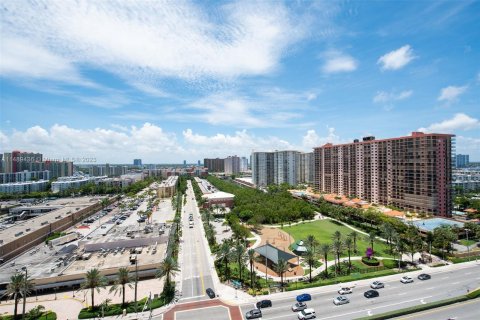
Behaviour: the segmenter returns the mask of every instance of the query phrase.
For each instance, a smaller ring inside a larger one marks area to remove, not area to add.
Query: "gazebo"
[[[290,260],[294,258],[298,258],[297,256],[277,248],[268,243],[264,245],[254,249],[256,253],[265,258],[265,264],[268,268],[270,262],[270,265],[276,265],[278,264],[279,260],[283,260],[287,262]]]
[[[296,254],[301,255],[303,255],[306,251],[307,253],[307,249],[302,240],[299,241],[293,245],[293,250]]]

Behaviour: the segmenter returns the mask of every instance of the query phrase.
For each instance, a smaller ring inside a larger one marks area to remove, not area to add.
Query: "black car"
[[[365,292],[364,295],[367,298],[374,298],[379,296],[379,294],[377,290],[369,290]]]
[[[427,280],[431,279],[431,276],[428,274],[420,274],[418,277],[419,280]]]
[[[246,313],[246,319],[253,319],[260,318],[262,317],[262,313],[260,309],[252,309]]]
[[[258,301],[256,304],[257,309],[265,308],[268,307],[272,307],[272,301],[270,300],[260,300],[262,301]]]
[[[212,299],[216,297],[215,292],[214,293],[213,289],[209,288],[206,289],[206,294]]]

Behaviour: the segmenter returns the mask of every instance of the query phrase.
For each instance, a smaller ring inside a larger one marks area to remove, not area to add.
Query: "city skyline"
[[[20,3],[11,1],[2,4],[0,63],[1,108],[0,145],[3,153],[15,150],[42,153],[52,158],[95,158],[97,163],[129,163],[137,157],[145,163],[196,163],[198,159],[224,157],[230,155],[249,156],[252,151],[293,150],[308,152],[326,143],[346,143],[372,134],[378,139],[408,135],[413,131],[456,134],[456,153],[469,154],[472,162],[480,160],[480,103],[479,25],[476,19],[480,6],[477,1],[401,3],[383,2],[353,3],[336,2],[294,3],[269,2],[173,3],[81,3],[75,8],[67,4],[46,2]]]

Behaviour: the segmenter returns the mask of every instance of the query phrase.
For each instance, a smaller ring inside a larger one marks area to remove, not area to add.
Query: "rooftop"
[[[212,193],[201,196],[207,199],[232,199],[235,197],[234,194],[227,193],[225,192],[220,191]]]
[[[430,232],[439,227],[443,225],[452,226],[456,226],[463,229],[464,223],[443,218],[432,218],[430,219],[429,219],[413,221],[412,224],[419,228],[420,230],[424,231],[428,231]]]

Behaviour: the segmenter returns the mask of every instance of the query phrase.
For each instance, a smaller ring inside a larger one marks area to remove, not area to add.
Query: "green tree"
[[[86,272],[85,280],[81,287],[82,289],[86,290],[90,289],[91,293],[91,297],[92,303],[91,307],[93,309],[95,305],[94,302],[94,294],[96,290],[99,294],[101,288],[104,288],[107,283],[107,281],[105,277],[101,275],[98,269],[94,268]]]
[[[43,314],[45,312],[45,308],[43,305],[39,305],[29,310],[29,312],[27,314],[27,319],[30,320],[35,320],[40,319],[40,318]]]
[[[344,242],[344,245],[347,250],[348,254],[349,272],[350,272],[352,266],[351,265],[351,252],[353,244],[353,241],[351,237],[347,237]]]
[[[457,235],[455,234],[450,226],[443,225],[439,227],[434,229],[433,236],[434,240],[433,242],[434,246],[441,249],[442,253],[443,259],[445,259],[445,253],[450,251],[451,243],[453,242],[457,239]]]
[[[312,248],[307,248],[307,250],[304,257],[305,257],[305,260],[309,267],[309,282],[312,282],[312,268],[315,264],[315,262],[317,259],[315,251],[312,250]]]
[[[325,264],[325,275],[328,279],[328,255],[331,251],[331,246],[328,244],[322,244],[320,247],[320,252],[323,256]]]
[[[357,242],[358,232],[356,231],[352,231],[350,234],[351,239],[352,237],[353,243],[353,251],[356,255],[357,251]]]
[[[175,259],[171,257],[166,257],[160,264],[156,273],[156,277],[159,278],[166,277],[166,285],[164,285],[168,288],[171,288],[171,277],[175,275],[176,273],[180,271],[179,265]]]
[[[118,269],[117,277],[114,284],[110,289],[110,293],[114,292],[115,294],[120,293],[122,296],[122,306],[126,305],[125,304],[125,298],[126,286],[128,286],[131,290],[133,286],[132,286],[131,282],[135,280],[134,279],[134,278],[130,276],[129,271],[127,268],[123,267]]]
[[[253,282],[254,272],[253,270],[255,258],[255,250],[253,249],[249,249],[247,252],[248,259],[250,267],[250,284],[253,289],[254,285]]]
[[[373,254],[375,254],[374,247],[374,243],[377,237],[375,231],[374,233],[373,231],[369,233],[366,237],[366,241],[370,242],[371,248],[373,252]]]
[[[289,266],[288,262],[282,259],[279,259],[278,262],[275,267],[275,271],[279,274],[280,274],[281,281],[280,284],[283,292],[283,277],[286,271],[288,270]]]
[[[17,319],[18,309],[18,304],[24,285],[25,279],[25,275],[22,273],[16,273],[10,277],[10,281],[8,285],[7,286],[6,294],[9,296],[13,297],[14,301],[14,319]]]
[[[228,265],[231,259],[232,254],[231,251],[231,245],[230,241],[224,240],[217,251],[216,254],[217,259],[221,262],[224,263],[225,271],[225,279],[228,279],[229,275],[229,269]]]
[[[334,240],[332,244],[332,248],[335,255],[335,270],[337,274],[339,272],[340,264],[340,255],[342,254],[344,247],[342,240],[341,239],[339,240]]]
[[[242,282],[242,274],[243,264],[245,260],[246,254],[246,249],[245,245],[241,244],[242,243],[237,243],[234,248],[234,254],[237,262],[239,266],[239,274],[240,282]]]

